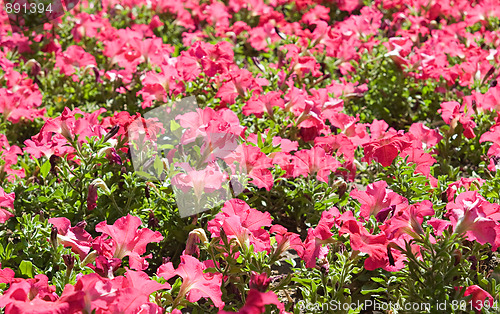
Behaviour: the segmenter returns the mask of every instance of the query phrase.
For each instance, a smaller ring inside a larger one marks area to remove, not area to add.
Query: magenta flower
[[[500,215],[500,206],[497,204],[492,204],[488,202],[480,195],[475,191],[467,191],[457,196],[455,202],[446,204],[447,214],[454,229],[454,233],[460,234],[464,232],[468,240],[472,241],[476,241],[481,244],[490,243],[494,251],[500,244],[500,226],[497,222]]]
[[[473,285],[466,288],[464,294],[465,297],[471,295],[472,295],[472,299],[469,301],[471,305],[475,308],[477,313],[480,313],[487,303],[491,307],[495,306],[494,305],[494,300],[492,296],[487,292],[481,288],[477,285]]]
[[[360,215],[368,220],[372,216],[377,216],[381,210],[394,206],[394,210],[403,208],[408,206],[408,200],[398,194],[387,188],[387,182],[382,180],[369,184],[364,192],[363,191],[356,189],[351,192],[350,196],[361,203]]]
[[[48,279],[44,274],[39,274],[33,279],[16,279],[11,283],[9,288],[0,298],[0,307],[5,309],[6,313],[18,314],[27,313],[39,314],[78,313],[84,308],[84,294],[80,291],[75,291],[72,285],[66,285],[60,298],[55,292],[55,286],[48,286]]]
[[[82,261],[90,251],[93,239],[91,235],[85,231],[86,222],[80,222],[72,228],[70,220],[64,217],[60,217],[58,218],[51,218],[47,221],[52,224],[56,227],[58,232],[57,237],[58,243],[62,244],[66,247],[71,247],[73,252],[79,255]]]
[[[14,214],[9,211],[14,209],[14,204],[15,196],[14,192],[10,193],[5,193],[5,192],[1,186],[0,189],[0,223],[4,223],[10,218],[14,216]]]
[[[190,302],[196,302],[202,297],[211,299],[215,306],[221,309],[225,303],[221,300],[222,293],[221,289],[222,279],[222,274],[204,273],[206,266],[195,258],[189,255],[181,255],[181,262],[178,268],[174,269],[173,264],[170,262],[161,266],[158,270],[157,274],[167,280],[177,275],[183,279],[181,287],[178,295],[174,302],[174,309],[184,297]]]
[[[255,289],[251,289],[248,293],[245,304],[236,314],[260,314],[266,312],[266,305],[270,305],[273,304],[277,306],[280,314],[286,314],[285,308],[283,304],[279,300],[277,296],[273,291],[263,292]],[[219,314],[231,314],[235,312],[219,311]]]
[[[238,243],[243,249],[247,249],[253,244],[254,250],[258,252],[263,250],[270,251],[270,237],[268,232],[261,227],[271,226],[272,220],[269,213],[264,213],[252,208],[242,200],[237,199],[233,199],[226,202],[223,207],[221,212],[217,214],[215,218],[208,222],[208,229],[211,233],[213,237],[220,237],[220,231],[222,228],[229,239],[236,239]]]
[[[192,189],[197,199],[200,200],[204,193],[211,193],[221,189],[223,183],[227,181],[227,175],[221,171],[217,164],[210,164],[205,168],[201,170],[196,170],[186,163],[176,166],[180,166],[184,169],[185,173],[180,173],[172,177],[171,181],[174,186],[186,193]]]
[[[87,209],[90,211],[94,209],[97,205],[98,193],[97,195],[98,186],[96,185],[90,184],[88,188],[87,201]]]
[[[60,69],[61,73],[68,76],[75,73],[75,67],[78,68],[84,67],[90,65],[97,66],[94,56],[84,51],[82,47],[74,45],[68,47],[65,51],[61,52],[56,55],[56,62],[55,66]]]
[[[146,269],[148,265],[145,259],[152,256],[141,257],[146,251],[147,244],[154,242],[160,242],[164,237],[157,231],[154,232],[147,228],[139,229],[141,222],[140,218],[135,216],[127,215],[127,216],[120,218],[112,225],[107,225],[106,222],[100,222],[96,227],[96,231],[112,238],[112,244],[110,250],[113,258],[121,259],[126,256],[129,256],[129,261],[131,269],[141,270]]]

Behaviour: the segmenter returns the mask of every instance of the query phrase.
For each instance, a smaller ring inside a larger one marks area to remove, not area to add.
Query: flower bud
[[[56,175],[56,166],[60,159],[60,157],[56,155],[51,155],[49,160],[51,167],[50,172],[54,175]]]
[[[455,249],[451,255],[454,257],[454,264],[455,266],[459,264],[460,263],[462,258],[462,254],[460,250],[456,249]]]
[[[250,281],[250,289],[254,289],[259,291],[262,292],[266,292],[269,286],[271,280],[268,277],[266,273],[263,273],[259,274],[256,272],[252,271]]]
[[[26,66],[29,66],[31,70],[31,76],[35,78],[39,75],[41,70],[41,66],[39,62],[38,63],[35,59],[31,59],[26,62]]]
[[[159,227],[159,221],[155,216],[153,211],[151,211],[149,212],[148,227],[150,229],[155,229]]]
[[[56,250],[58,246],[58,241],[57,234],[58,236],[58,231],[57,227],[53,226],[51,228],[50,240],[52,247]]]
[[[65,265],[66,265],[68,272],[71,272],[72,268],[73,269],[75,262],[75,257],[73,255],[69,254],[63,254],[62,257]]]
[[[111,192],[104,181],[102,179],[98,178],[91,183],[91,185],[96,186],[97,186],[103,190],[108,196]]]
[[[97,186],[96,186],[92,184],[90,186],[89,184],[87,199],[87,209],[90,211],[94,209],[97,205],[96,205],[98,197],[97,192]]]
[[[85,257],[83,261],[81,261],[80,265],[82,266],[86,266],[86,265],[94,263],[95,260],[98,254],[97,251],[92,251]]]
[[[115,163],[121,165],[123,164],[121,157],[117,153],[115,148],[109,148],[106,152],[106,156],[105,156],[110,162],[111,163]]]
[[[198,245],[198,243],[208,244],[208,239],[204,230],[200,228],[194,230],[189,233],[185,251],[184,250],[184,254],[191,255],[195,254],[199,256],[200,252]]]
[[[110,139],[115,135],[116,135],[119,130],[120,126],[118,125],[114,125],[111,130],[106,134],[103,140],[105,142],[106,142]]]

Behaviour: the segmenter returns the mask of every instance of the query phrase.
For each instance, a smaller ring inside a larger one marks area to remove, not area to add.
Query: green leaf
[[[25,275],[29,277],[29,278],[33,278],[33,266],[31,262],[29,261],[23,260],[20,264],[19,268],[20,270],[22,275]]]
[[[362,294],[364,295],[369,294],[377,293],[382,292],[388,290],[384,287],[380,287],[376,289],[368,289],[362,288],[361,293]]]
[[[161,159],[157,157],[154,162],[154,168],[157,175],[159,177],[163,171],[163,163]]]
[[[46,178],[51,168],[50,162],[48,159],[40,168],[40,173],[43,178]]]
[[[386,282],[386,279],[381,278],[377,277],[371,277],[371,281],[372,279],[373,281],[378,283],[382,283]]]

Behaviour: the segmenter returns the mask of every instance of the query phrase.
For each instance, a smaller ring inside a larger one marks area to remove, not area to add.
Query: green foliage
[[[354,82],[366,83],[368,90],[362,97],[352,99],[346,105],[347,111],[352,114],[360,113],[361,122],[367,122],[371,123],[374,119],[383,120],[396,129],[403,129],[414,122],[421,121],[435,122],[439,117],[435,114],[445,96],[435,90],[443,83],[430,80],[423,82],[415,79],[409,75],[404,70],[388,57],[384,55],[387,51],[380,45],[372,54],[363,54],[361,60],[356,64],[357,74],[353,79]]]
[[[304,268],[295,268],[296,276],[292,279],[301,295],[301,301],[294,306],[294,313],[313,313],[317,312],[318,307],[325,313],[361,313],[358,311],[353,312],[344,310],[341,305],[355,303],[360,299],[362,304],[365,298],[362,294],[353,295],[351,289],[351,284],[358,276],[362,269],[359,264],[360,258],[355,252],[351,253],[341,244],[336,246],[332,246],[325,262],[321,268],[316,268],[303,271]],[[306,311],[302,312],[301,309]]]

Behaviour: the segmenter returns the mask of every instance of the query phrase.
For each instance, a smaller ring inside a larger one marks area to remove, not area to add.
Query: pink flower
[[[316,178],[321,181],[325,182],[329,182],[329,176],[331,172],[336,170],[340,166],[340,162],[330,155],[326,154],[323,148],[319,147],[314,147],[309,150],[301,150],[295,153],[292,163],[294,167],[293,176],[297,177],[301,175],[307,177],[311,174],[316,173]]]
[[[474,189],[478,188],[484,184],[485,180],[484,180],[480,178],[463,178],[463,177],[453,183],[449,184],[448,187],[445,192],[447,197],[448,202],[453,202],[454,200],[455,195],[459,188],[464,188],[467,190],[472,190],[470,189],[474,187]]]
[[[245,304],[236,314],[260,314],[266,312],[266,305],[274,304],[278,307],[279,313],[286,314],[285,308],[283,304],[279,301],[277,295],[272,291],[265,292],[261,292],[255,289],[251,289],[248,293]],[[235,312],[219,311],[219,314],[231,314]]]
[[[172,65],[160,65],[161,73],[156,73],[155,71],[147,72],[142,80],[143,88],[136,95],[142,95],[144,102],[141,108],[147,108],[152,106],[154,101],[161,103],[166,102],[169,96],[178,94],[184,91],[184,87],[177,71]]]
[[[262,153],[259,147],[251,145],[242,144],[235,149],[233,153],[227,155],[224,159],[228,164],[232,164],[236,162],[242,166],[253,184],[260,188],[264,188],[269,191],[272,187],[274,182],[273,176],[268,168],[272,167],[272,159],[266,156],[266,154]]]
[[[260,274],[256,272],[252,271],[249,285],[250,289],[254,289],[263,292],[267,291],[268,288],[271,281],[271,280],[272,279],[268,278],[267,273],[262,273]]]
[[[4,269],[0,269],[0,283],[5,283],[10,284],[14,278],[15,277],[15,273],[12,269],[8,268],[2,268]],[[0,266],[1,268],[1,263]]]
[[[173,303],[177,306],[184,297],[190,302],[197,302],[201,297],[210,298],[216,307],[220,309],[226,304],[221,300],[222,294],[221,288],[222,280],[222,274],[204,273],[206,266],[197,259],[189,255],[181,255],[181,262],[178,268],[174,269],[173,264],[170,262],[161,266],[158,270],[157,274],[167,280],[177,275],[183,279],[178,296]]]
[[[303,244],[304,250],[297,250],[297,252],[302,259],[306,262],[306,267],[310,268],[315,267],[318,259],[321,261],[325,259],[330,249],[322,245],[332,242],[331,241],[333,234],[331,230],[334,224],[334,218],[340,215],[340,214],[337,208],[333,207],[330,210],[323,212],[320,220],[316,228],[312,228],[308,229],[307,237]]]
[[[269,22],[261,26],[252,28],[249,32],[249,37],[248,41],[252,47],[258,50],[267,51],[269,50],[268,46],[268,42],[271,43],[281,40],[279,36],[276,32],[274,26]]]
[[[204,193],[211,193],[221,189],[223,183],[228,181],[227,174],[223,173],[216,163],[210,164],[202,170],[196,170],[187,164],[183,163],[177,167],[182,167],[185,173],[180,173],[174,176],[171,180],[172,183],[176,188],[181,190],[185,193],[189,192],[192,189],[198,201],[199,201]]]
[[[206,141],[213,141],[214,138],[222,141],[224,139],[217,135],[224,133],[232,134],[237,136],[241,136],[244,134],[245,128],[240,125],[239,119],[235,113],[228,109],[223,109],[216,111],[208,107],[204,109],[198,109],[194,112],[189,112],[176,117],[182,127],[186,129],[181,139],[181,144],[185,145],[195,141],[198,137],[202,137]],[[224,146],[223,143],[214,142],[212,146]]]
[[[295,250],[299,256],[303,256],[304,250],[304,246],[298,234],[292,232],[288,232],[286,228],[278,224],[274,225],[270,228],[270,234],[275,233],[275,237],[277,244],[276,250],[274,252],[274,258],[279,258],[282,254],[290,249]]]
[[[62,244],[66,247],[71,247],[73,252],[79,255],[81,260],[83,260],[90,250],[93,239],[91,235],[85,231],[86,222],[81,222],[72,228],[70,220],[64,217],[60,217],[58,218],[51,218],[47,221],[54,225],[57,229],[58,234],[57,235],[58,243]]]
[[[111,251],[113,255],[113,258],[121,259],[126,256],[129,256],[130,267],[134,269],[140,270],[147,269],[148,263],[144,260],[151,256],[141,257],[146,251],[147,244],[154,242],[159,242],[164,238],[158,231],[154,232],[147,228],[139,229],[141,222],[140,218],[134,216],[128,215],[120,218],[112,225],[107,225],[106,222],[100,222],[96,227],[96,231],[108,236],[113,240]]]
[[[368,143],[363,145],[365,155],[362,160],[371,164],[372,161],[376,161],[380,163],[383,167],[387,167],[391,165],[393,161],[398,155],[402,151],[410,146],[411,144],[405,135],[397,134],[392,136],[378,140],[372,141]]]
[[[395,239],[402,235],[407,234],[415,238],[424,234],[422,224],[425,216],[431,216],[435,213],[432,207],[433,205],[430,201],[426,200],[421,202],[407,206],[395,211],[392,217],[385,222],[380,228],[386,235],[389,240]]]
[[[282,92],[272,91],[263,95],[259,95],[258,97],[254,97],[247,102],[247,103],[242,109],[243,114],[246,115],[254,114],[256,116],[260,118],[265,113],[272,117],[273,115],[273,107],[284,108],[284,101],[281,97]]]
[[[387,238],[386,234],[382,232],[375,235],[366,229],[361,223],[356,220],[351,211],[347,211],[337,219],[337,223],[341,226],[339,232],[341,234],[350,234],[350,243],[353,250],[368,254],[370,256],[365,260],[364,265],[367,270],[372,270],[380,268],[390,271],[400,270],[404,267],[403,258],[400,254],[395,257],[391,254],[393,260],[392,261],[388,253],[390,250],[388,247],[390,243]],[[393,254],[397,254],[395,250]]]
[[[14,92],[10,89],[0,88],[0,111],[5,119],[14,123],[18,123],[24,120],[28,120],[32,121],[36,118],[43,117],[46,110],[45,108],[41,109],[37,109],[41,104],[42,95],[40,93],[37,89],[33,91],[29,90],[24,90],[24,96],[23,91],[16,88],[16,92]]]
[[[451,223],[454,227],[454,232],[458,234],[464,233],[469,241],[476,241],[481,244],[491,243],[493,251],[497,249],[500,244],[500,226],[497,221],[500,219],[500,205],[490,203],[483,198],[477,191],[467,191],[457,196],[455,202],[447,204],[447,215]]]
[[[343,156],[345,160],[351,161],[354,160],[354,154],[356,147],[352,142],[346,135],[341,133],[341,134],[327,136],[325,137],[317,137],[315,140],[315,146],[320,147],[324,149],[326,154],[333,155],[335,151],[337,157]]]
[[[67,48],[64,52],[61,52],[56,55],[56,62],[55,66],[60,69],[62,74],[69,76],[75,73],[75,67],[79,68],[90,65],[97,66],[94,56],[84,51],[83,47],[72,45]]]
[[[255,78],[249,70],[241,69],[236,66],[229,68],[229,72],[221,76],[220,75],[220,80],[225,80],[221,85],[215,97],[221,97],[221,103],[225,105],[233,104],[238,96],[245,97],[252,89],[255,93],[259,93],[263,90],[261,86],[268,84],[267,80],[263,79]]]
[[[6,313],[18,314],[27,313],[39,314],[79,313],[84,307],[84,294],[80,291],[75,291],[71,285],[66,285],[60,298],[55,292],[55,286],[48,286],[48,279],[45,275],[39,274],[33,279],[14,279],[9,288],[0,298],[0,307],[5,309]]]
[[[121,277],[114,278],[113,281],[114,286],[119,289],[119,294],[113,301],[109,308],[112,313],[140,313],[143,309],[144,304],[151,308],[149,300],[150,295],[154,292],[163,289],[171,289],[171,286],[167,283],[161,284],[156,281],[151,279],[145,272],[128,270],[126,271],[125,278]]]
[[[364,192],[357,189],[353,190],[350,195],[361,203],[360,215],[368,220],[371,215],[376,216],[379,221],[384,221],[387,216],[388,212],[384,212],[386,217],[379,217],[378,214],[383,210],[395,206],[392,210],[393,213],[397,208],[398,210],[408,206],[408,200],[398,194],[387,188],[387,182],[382,180],[369,184]]]
[[[26,148],[24,150],[31,154],[33,158],[38,158],[44,155],[48,157],[54,154],[61,157],[67,154],[75,152],[71,144],[76,138],[79,143],[85,142],[87,137],[95,136],[100,137],[106,134],[98,119],[99,115],[106,111],[102,108],[92,113],[87,114],[78,109],[72,110],[65,108],[61,116],[47,120],[47,121],[38,134],[25,141]]]
[[[261,227],[271,226],[272,220],[268,212],[264,213],[252,208],[242,200],[236,199],[232,199],[225,203],[220,213],[218,213],[214,219],[208,222],[208,229],[211,233],[213,237],[221,237],[220,231],[222,228],[229,239],[236,239],[243,249],[248,249],[250,245],[254,245],[254,250],[258,252],[263,250],[270,251],[270,237],[268,232]]]
[[[400,155],[403,159],[408,155],[407,162],[410,163],[414,163],[417,165],[415,169],[415,173],[419,173],[423,175],[429,179],[431,186],[436,187],[437,185],[437,179],[432,176],[430,167],[435,163],[436,163],[436,159],[433,158],[432,155],[426,152],[420,148],[416,148],[412,146],[403,151]]]
[[[421,123],[413,123],[410,128],[409,132],[414,140],[421,142],[425,144],[426,148],[435,146],[443,138],[439,132],[435,129],[431,129],[427,127]]]
[[[163,289],[172,289],[168,283],[162,284],[150,279],[148,275],[141,271],[126,270],[125,277],[121,276],[112,279],[104,278],[94,273],[81,276],[77,281],[74,287],[75,292],[83,294],[85,312],[90,313],[94,311],[97,313],[144,313],[143,310],[148,308],[155,307],[150,305],[149,296],[154,292]]]
[[[470,303],[476,310],[479,314],[481,312],[483,307],[485,307],[489,302],[490,307],[492,307],[494,303],[493,297],[487,292],[481,288],[477,285],[474,285],[470,286],[465,289],[464,296],[467,296],[472,295],[472,299],[469,301]]]
[[[0,189],[0,223],[5,223],[9,218],[14,217],[14,213],[13,215],[9,210],[13,210],[14,208],[14,204],[15,196],[14,192],[10,193],[5,193],[5,192],[1,186]]]
[[[17,146],[13,145],[10,145],[7,138],[4,134],[0,134],[0,159],[2,159],[4,163],[2,167],[0,167],[0,176],[5,175],[8,181],[15,180],[15,177],[24,178],[25,176],[25,172],[23,168],[19,169],[14,168],[18,161],[18,155],[21,155],[22,153],[21,149]]]
[[[451,129],[455,129],[459,121],[462,125],[464,130],[464,136],[470,139],[476,137],[473,130],[476,126],[476,124],[473,120],[472,114],[474,113],[472,108],[466,104],[461,105],[455,101],[451,101],[449,102],[443,102],[441,105],[441,109],[438,110],[438,113],[441,113],[444,121],[449,125],[450,125]]]
[[[490,130],[482,134],[479,141],[480,143],[487,142],[491,142],[493,143],[488,150],[487,154],[490,158],[490,164],[488,167],[489,171],[496,172],[497,170],[497,159],[500,155],[500,126],[498,123],[490,128]]]

